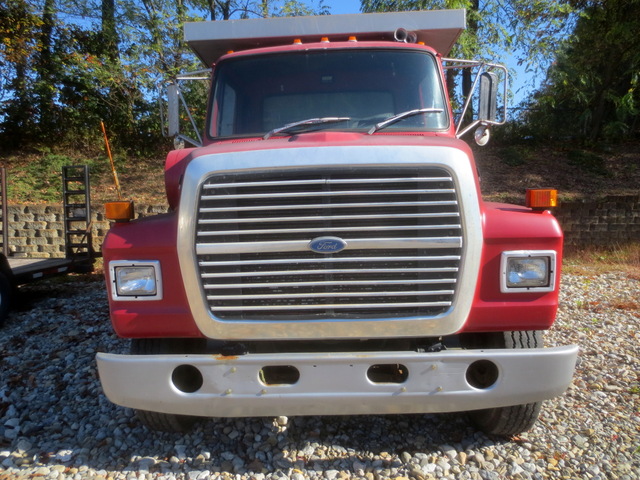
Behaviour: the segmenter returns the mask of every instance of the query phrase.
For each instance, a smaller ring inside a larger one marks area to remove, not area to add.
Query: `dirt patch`
[[[542,188],[549,187],[558,189],[560,198],[566,200],[589,198],[593,199],[611,195],[638,194],[640,190],[640,143],[629,143],[616,146],[605,152],[595,152],[571,145],[553,146],[493,146],[475,151],[484,198],[491,200],[521,202],[526,188]]]

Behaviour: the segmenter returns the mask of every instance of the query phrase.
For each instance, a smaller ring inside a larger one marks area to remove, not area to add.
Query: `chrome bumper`
[[[449,350],[436,353],[395,352],[349,353],[250,354],[237,357],[209,355],[121,355],[98,353],[97,360],[100,377],[105,394],[113,403],[132,408],[167,413],[214,417],[226,417],[363,414],[426,413],[462,411],[529,403],[548,399],[563,393],[571,382],[578,352],[578,346],[509,350]],[[490,362],[497,367],[497,380],[488,388],[475,388],[467,381],[467,373],[474,363],[481,360]],[[402,364],[408,375],[401,383],[376,383],[367,375],[373,365],[393,365]],[[298,370],[299,378],[290,384],[265,384],[262,374],[264,367],[287,366]],[[192,393],[181,392],[172,379],[175,369],[184,365],[178,372],[198,372],[198,388]]]

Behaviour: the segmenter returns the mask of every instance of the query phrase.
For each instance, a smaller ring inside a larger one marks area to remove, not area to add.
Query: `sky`
[[[515,107],[532,92],[531,82],[523,68],[518,67],[514,59],[510,56],[505,55],[505,58],[498,61],[514,72],[511,89],[513,97],[510,103],[510,107]],[[324,0],[324,4],[330,7],[331,14],[349,14],[360,13],[361,0]],[[534,84],[540,83],[533,81]]]
[[[325,0],[324,4],[330,7],[332,14],[345,14],[360,13],[360,7],[361,3],[360,0]]]

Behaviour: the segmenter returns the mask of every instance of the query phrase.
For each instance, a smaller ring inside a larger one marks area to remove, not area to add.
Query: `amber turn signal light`
[[[555,207],[557,206],[557,190],[553,189],[527,189],[526,194],[526,206],[533,209],[545,209]]]
[[[109,202],[105,204],[105,215],[108,220],[112,220],[118,222],[126,222],[134,218],[134,205],[133,201],[115,201],[113,202]]]

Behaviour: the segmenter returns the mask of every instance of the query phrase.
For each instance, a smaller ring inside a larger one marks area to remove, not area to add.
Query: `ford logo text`
[[[330,237],[319,237],[312,240],[308,245],[309,249],[317,253],[322,253],[327,254],[336,253],[341,251],[348,245],[345,241],[337,237]]]

